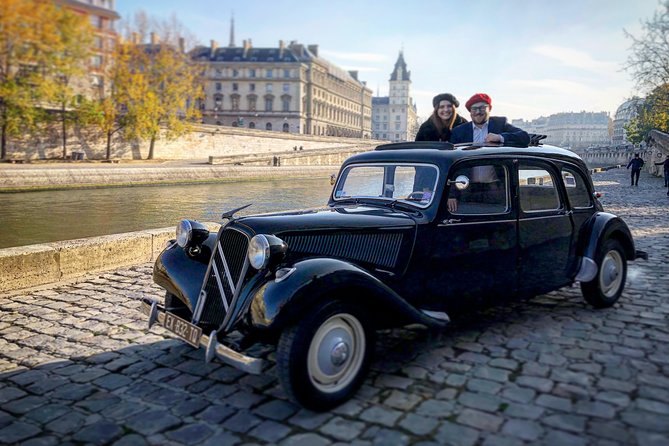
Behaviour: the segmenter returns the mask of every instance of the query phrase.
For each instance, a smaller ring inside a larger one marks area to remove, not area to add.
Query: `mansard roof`
[[[407,66],[404,60],[403,55],[403,51],[400,51],[398,58],[395,64],[393,72],[392,71],[390,80],[393,81],[401,80],[404,81],[410,81],[410,71],[407,70]]]
[[[387,97],[372,97],[372,105],[388,105],[389,103],[389,97],[385,96]]]
[[[298,62],[298,58],[287,47],[282,51],[278,48],[249,48],[245,50],[243,47],[223,47],[215,48],[213,52],[211,47],[198,46],[191,51],[191,57],[195,60],[217,62],[287,62],[291,63]]]

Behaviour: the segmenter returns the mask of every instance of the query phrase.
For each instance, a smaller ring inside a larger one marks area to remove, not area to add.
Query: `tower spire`
[[[229,47],[235,47],[234,38],[234,11],[231,15],[230,34],[230,36]]]

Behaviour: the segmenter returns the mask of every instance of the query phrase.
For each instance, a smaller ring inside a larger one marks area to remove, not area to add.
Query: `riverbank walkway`
[[[287,401],[272,368],[259,376],[247,375],[220,363],[204,364],[204,354],[180,342],[159,327],[146,331],[146,318],[138,311],[140,296],[161,297],[162,291],[152,283],[150,263],[83,278],[75,283],[58,284],[0,295],[0,444],[50,445],[71,444],[159,445],[174,444],[232,445],[241,444],[321,445],[337,444],[508,445],[533,444],[566,445],[669,445],[669,201],[661,179],[643,173],[638,187],[629,187],[629,170],[615,169],[593,176],[606,209],[623,217],[630,226],[639,249],[649,252],[649,260],[630,263],[625,293],[613,308],[598,311],[584,303],[578,287],[570,287],[525,301],[484,310],[457,319],[446,331],[437,333],[414,328],[381,332],[371,373],[354,399],[328,413],[311,413]],[[273,357],[272,348],[259,348],[257,353]]]

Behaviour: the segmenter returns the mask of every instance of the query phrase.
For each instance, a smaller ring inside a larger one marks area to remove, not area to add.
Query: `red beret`
[[[484,93],[476,93],[467,101],[465,105],[468,111],[470,111],[472,105],[479,102],[483,102],[487,103],[492,108],[491,97]]]

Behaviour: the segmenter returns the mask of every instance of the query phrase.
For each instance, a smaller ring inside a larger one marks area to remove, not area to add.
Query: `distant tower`
[[[389,87],[390,87],[389,96],[391,105],[410,105],[410,86],[411,84],[410,75],[403,57],[403,51],[401,50],[390,78]]]
[[[235,47],[234,38],[234,15],[231,15],[230,35],[229,47]]]

